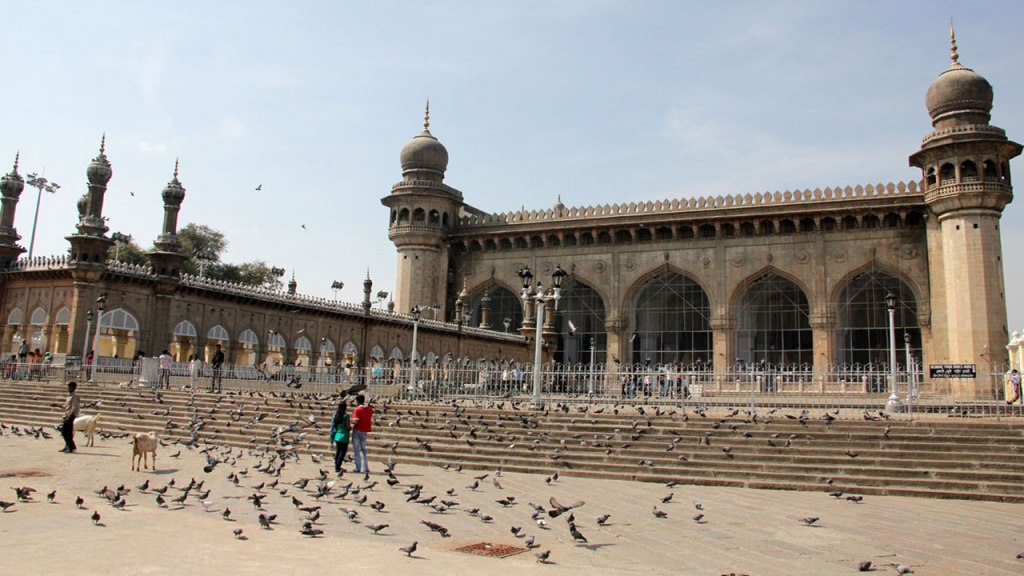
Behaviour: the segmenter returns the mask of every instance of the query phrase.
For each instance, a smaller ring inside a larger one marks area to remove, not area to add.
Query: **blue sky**
[[[230,241],[226,261],[260,260],[295,271],[301,292],[333,298],[332,280],[346,282],[340,298],[356,302],[368,267],[378,289],[393,288],[396,252],[387,238],[387,210],[378,202],[401,177],[398,152],[421,129],[424,101],[431,98],[431,130],[449,149],[447,183],[463,191],[468,202],[490,212],[550,207],[559,195],[570,206],[912,180],[921,175],[906,162],[931,128],[923,99],[929,83],[949,65],[948,23],[955,19],[962,63],[988,78],[995,88],[994,123],[1024,141],[1023,2],[767,2],[583,1],[298,2],[6,2],[4,123],[0,159],[22,152],[21,173],[41,172],[64,188],[43,198],[35,254],[64,254],[76,219],[75,201],[85,190],[85,170],[105,130],[113,173],[104,210],[112,227],[149,246],[158,234],[162,215],[160,194],[179,156],[186,195],[179,223],[196,222],[223,230]],[[1024,329],[1024,252],[1024,202],[1018,201],[1004,211],[1003,236],[1010,330]],[[28,246],[36,190],[25,189],[15,223]]]

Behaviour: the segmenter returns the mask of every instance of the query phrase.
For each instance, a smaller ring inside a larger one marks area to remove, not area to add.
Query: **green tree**
[[[107,260],[117,260],[124,263],[139,265],[144,265],[149,264],[149,260],[140,246],[133,240],[128,243],[120,243],[121,246],[113,245],[108,249]]]
[[[208,268],[206,276],[220,280],[276,289],[281,287],[281,282],[272,272],[270,267],[263,261],[258,260],[240,264],[227,264],[221,263]]]
[[[206,270],[213,268],[212,263],[220,262],[221,255],[228,246],[228,242],[223,233],[208,226],[193,223],[189,223],[178,231],[178,238],[182,245],[182,252],[189,258],[183,266],[183,272],[196,275],[200,272],[200,259],[207,260]]]

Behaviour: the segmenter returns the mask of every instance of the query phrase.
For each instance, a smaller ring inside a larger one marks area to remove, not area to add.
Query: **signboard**
[[[976,378],[976,364],[931,364],[929,368],[931,378]]]

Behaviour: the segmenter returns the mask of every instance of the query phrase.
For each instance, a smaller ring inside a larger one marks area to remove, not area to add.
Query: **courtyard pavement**
[[[392,489],[385,482],[383,455],[370,453],[373,488],[339,498],[346,483],[362,488],[369,483],[349,472],[319,501],[313,492],[321,469],[331,472],[330,457],[317,464],[306,454],[285,466],[275,487],[268,486],[275,478],[256,469],[270,462],[270,455],[236,448],[209,451],[224,461],[205,474],[207,460],[200,450],[174,445],[158,448],[157,471],[130,471],[131,447],[129,439],[99,439],[91,449],[80,436],[77,454],[58,453],[62,443],[55,432],[50,440],[14,435],[8,426],[0,436],[0,501],[15,502],[14,487],[31,486],[33,502],[17,502],[0,515],[0,574],[324,574],[354,572],[381,574],[620,574],[749,575],[854,574],[860,561],[871,561],[879,574],[896,574],[893,564],[904,564],[920,575],[1024,574],[1024,561],[1015,557],[1024,550],[1024,505],[898,497],[867,496],[859,503],[821,493],[681,486],[521,474],[400,465],[394,469],[400,484]],[[454,550],[461,546],[482,542],[522,547],[526,538],[511,534],[513,525],[535,539],[537,548],[503,558],[480,557]],[[549,509],[551,496],[566,505],[581,499],[585,504],[554,519],[545,513],[546,528],[531,520],[531,502]],[[294,495],[304,506],[321,505],[315,527],[324,533],[315,539],[299,533],[304,513],[291,502]],[[403,488],[422,483],[422,497],[459,503],[442,514],[426,505],[407,501]],[[270,530],[262,529],[250,497],[262,482],[264,514],[278,515]],[[112,491],[122,484],[129,490],[122,510],[95,492],[105,486]],[[172,503],[193,478],[204,483],[181,504]],[[573,541],[566,519],[570,512],[587,543]],[[449,529],[449,539],[429,530],[421,521],[435,522]],[[158,506],[153,490],[175,482],[164,494],[167,508]],[[411,557],[398,550],[416,541],[419,545]],[[534,554],[550,550],[549,563],[540,564]],[[350,521],[341,508],[357,511],[356,521]],[[204,505],[194,495],[211,490]],[[375,535],[368,525],[389,524]],[[595,519],[602,514],[611,515],[603,527]],[[385,505],[379,512],[369,506],[378,500]],[[496,501],[514,496],[511,507]],[[304,490],[292,483],[309,478]],[[486,472],[475,491],[468,487]],[[800,519],[819,517],[810,527]],[[81,510],[74,505],[77,497],[85,499]],[[230,520],[223,519],[224,508],[231,508]],[[150,492],[137,487],[148,480]],[[56,489],[54,503],[45,495]],[[668,517],[654,517],[655,507]]]

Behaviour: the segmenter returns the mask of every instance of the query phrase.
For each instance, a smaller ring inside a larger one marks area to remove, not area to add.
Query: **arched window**
[[[582,232],[580,239],[580,243],[583,245],[594,245],[595,241],[593,234],[589,232]]]
[[[885,227],[900,227],[900,218],[899,214],[890,212],[885,217],[883,221]]]
[[[721,224],[720,228],[722,237],[727,238],[736,237],[736,228],[734,224],[727,222]]]
[[[546,241],[547,245],[553,247],[557,247],[561,245],[561,242],[558,236],[554,234],[549,234]]]
[[[863,217],[863,227],[867,229],[873,229],[879,227],[879,218],[874,214],[868,214]]]
[[[510,239],[506,238],[501,238],[499,241],[499,246],[501,250],[509,250],[513,249],[513,247]]]
[[[354,356],[358,354],[358,349],[353,342],[349,341],[343,347],[343,354],[350,355]]]
[[[743,236],[754,236],[756,232],[756,229],[753,223],[748,221],[746,221],[741,223],[740,227],[740,231]]]
[[[716,230],[714,225],[710,224],[702,224],[699,229],[701,238],[715,238],[716,234]]]
[[[139,324],[136,318],[131,314],[123,309],[119,308],[104,313],[100,319],[99,326],[101,328],[126,330],[131,332],[135,332],[139,330]]]
[[[800,220],[800,232],[814,232],[816,228],[815,227],[815,222],[813,218],[804,218]]]
[[[403,208],[399,211],[398,220],[398,224],[407,224],[410,219],[410,213],[407,208]]]
[[[173,332],[173,336],[196,337],[197,333],[195,326],[190,322],[185,320],[178,323],[175,327]]]
[[[211,340],[218,340],[224,342],[229,341],[229,336],[227,331],[224,327],[220,325],[216,325],[209,330],[207,334],[207,338]]]
[[[497,249],[497,245],[493,239],[486,239],[484,243],[484,251],[494,251]]]
[[[821,227],[823,231],[834,231],[837,227],[837,222],[835,218],[830,217],[826,217],[821,220]]]
[[[678,237],[681,239],[694,239],[694,229],[690,226],[681,226],[677,229]]]
[[[30,319],[30,323],[37,326],[46,324],[46,313],[44,309],[38,306],[32,313]]]
[[[322,354],[335,354],[336,350],[334,343],[330,339],[324,338],[321,339],[319,351]]]
[[[606,230],[598,231],[597,244],[610,244],[612,241],[612,237],[610,233]]]
[[[856,216],[850,215],[846,215],[842,220],[842,226],[843,230],[850,230],[857,229],[859,226],[858,220]]]
[[[564,237],[565,245],[568,246],[577,246],[577,239],[575,233],[566,233]]]
[[[298,352],[307,354],[312,350],[311,341],[304,335],[297,338],[294,343],[294,349]]]
[[[941,166],[940,171],[940,184],[943,184],[953,182],[955,179],[955,168],[953,164],[949,163],[946,163]]]
[[[69,308],[65,306],[60,309],[57,313],[55,317],[54,324],[61,326],[66,326],[70,324],[71,316],[71,312]]]
[[[978,178],[978,173],[976,164],[972,160],[963,161],[960,166],[961,181],[976,181]]]
[[[537,235],[533,235],[530,239],[531,248],[539,249],[544,247],[544,245],[542,237]]]
[[[986,181],[991,180],[993,181],[998,180],[998,177],[996,165],[992,160],[985,160],[983,163],[983,176]]]
[[[880,271],[870,270],[853,277],[840,292],[836,305],[837,323],[837,358],[840,363],[888,365],[890,351],[886,295],[891,292],[896,298],[896,308],[894,317],[897,337],[896,346],[898,350],[897,358],[900,365],[905,364],[906,353],[904,334],[910,334],[911,353],[920,360],[921,340],[920,328],[917,322],[916,300],[911,290],[902,280]]]
[[[795,283],[773,272],[769,272],[748,284],[739,300],[737,308],[738,325],[736,347],[738,359],[748,364],[764,362],[773,365],[811,364],[813,360],[813,348],[812,333],[809,323],[809,305],[806,295]]]
[[[774,223],[769,220],[761,220],[759,226],[759,230],[761,235],[769,235],[774,233]]]
[[[633,239],[631,232],[628,230],[618,230],[615,234],[615,241],[618,243],[631,243]]]
[[[394,360],[401,361],[404,359],[404,354],[400,348],[396,346],[392,349],[388,359]]]
[[[590,364],[590,339],[594,338],[594,357],[596,363],[604,363],[606,359],[607,341],[607,332],[605,326],[606,315],[604,303],[599,294],[591,287],[571,276],[564,282],[555,318],[555,322],[558,340],[554,361],[566,364]]]
[[[442,216],[442,225],[445,229],[449,227],[449,216],[447,212],[445,212]]]
[[[929,186],[934,185],[937,183],[936,175],[936,171],[934,167],[929,167],[926,172],[926,181]]]
[[[479,326],[482,319],[481,314],[481,302],[484,292],[490,297],[489,310],[489,322],[493,330],[501,331],[505,329],[504,322],[505,318],[510,318],[509,331],[516,332],[522,324],[523,316],[523,305],[521,299],[514,293],[503,286],[494,283],[478,294],[474,296],[466,325],[474,327]]]
[[[478,252],[482,250],[481,243],[475,239],[470,241],[469,248],[469,252]]]
[[[426,215],[425,211],[421,208],[415,208],[412,214],[412,224],[423,224],[426,220]]]
[[[280,350],[285,348],[286,346],[285,340],[281,334],[273,330],[269,335],[267,345],[269,349],[273,349]]]
[[[7,324],[12,325],[22,325],[24,318],[24,312],[19,308],[14,308],[9,314]]]
[[[526,239],[522,237],[516,237],[514,243],[514,247],[517,249],[524,249],[528,248],[528,244]]]
[[[374,345],[370,352],[369,357],[373,359],[384,359],[384,352],[382,348],[378,345]]]
[[[649,228],[645,228],[638,229],[636,234],[636,238],[638,242],[648,242],[652,240],[653,236]]]
[[[797,230],[796,224],[790,219],[784,219],[780,221],[779,230],[780,234],[794,234]]]
[[[246,345],[255,347],[258,343],[258,339],[254,331],[250,329],[246,329],[239,337],[239,342]]]
[[[436,210],[431,210],[429,214],[429,224],[433,224],[435,225],[440,223],[440,213]]]
[[[711,312],[708,298],[702,287],[689,277],[670,271],[666,271],[648,280],[635,296],[632,305],[632,316],[633,332],[630,336],[630,358],[633,364],[650,361],[656,364],[708,362],[712,360],[713,342],[710,321]]]
[[[671,227],[666,226],[663,226],[656,228],[655,233],[656,239],[660,241],[669,241],[673,239],[673,232]]]

